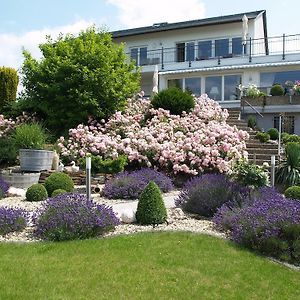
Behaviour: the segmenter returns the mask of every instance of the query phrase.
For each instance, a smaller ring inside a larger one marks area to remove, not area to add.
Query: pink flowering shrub
[[[100,155],[104,158],[114,158],[121,154],[127,155],[130,162],[136,161],[143,165],[150,167],[152,166],[164,169],[175,174],[182,172],[188,174],[196,175],[206,170],[211,170],[223,173],[228,171],[233,160],[247,156],[245,141],[248,137],[248,133],[226,124],[228,114],[227,110],[223,110],[218,103],[210,99],[205,94],[199,98],[195,98],[195,108],[189,113],[183,112],[182,116],[176,115],[171,115],[169,111],[162,109],[152,109],[149,101],[142,99],[129,99],[127,108],[124,113],[116,112],[107,122],[103,121],[99,123],[90,119],[89,125],[85,126],[81,124],[74,129],[69,129],[69,137],[66,141],[62,136],[58,144],[61,150],[61,155],[71,160],[80,158],[88,153]]]

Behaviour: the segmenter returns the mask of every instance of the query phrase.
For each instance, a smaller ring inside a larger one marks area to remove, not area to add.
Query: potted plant
[[[24,124],[16,128],[15,135],[14,134],[15,143],[19,151],[20,167],[21,171],[34,171],[39,172],[45,170],[51,170],[52,162],[54,151],[43,150],[45,145],[48,137],[44,129],[40,124],[36,123],[31,124]]]

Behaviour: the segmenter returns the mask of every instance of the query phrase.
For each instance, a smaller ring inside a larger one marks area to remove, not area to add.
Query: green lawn
[[[182,299],[263,299],[300,299],[300,273],[269,261],[252,253],[237,247],[227,241],[209,236],[186,233],[144,233],[135,235],[93,240],[53,243],[15,244],[0,243],[0,299],[29,299],[33,300],[42,299]]]

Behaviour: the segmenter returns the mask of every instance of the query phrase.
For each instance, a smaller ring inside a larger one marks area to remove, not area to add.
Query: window
[[[177,43],[176,46],[176,54],[177,62],[184,62],[185,60],[185,43]]]
[[[201,78],[199,77],[195,77],[197,78],[186,78],[185,81],[185,89],[186,91],[190,91],[193,94],[197,96],[200,96],[201,92]]]
[[[241,82],[241,75],[226,75],[228,76],[224,76],[224,100],[238,100],[239,98],[239,93],[237,92],[237,88],[238,86]]]
[[[210,77],[206,77],[205,82],[205,90],[206,94],[212,99],[221,101],[220,100],[222,99],[222,77],[220,76],[212,76]]]
[[[187,50],[186,61],[194,61],[195,59],[195,43],[193,42],[188,42],[186,48],[187,46]]]
[[[260,86],[263,87],[271,87],[273,84],[278,83],[282,85],[287,81],[292,81],[299,80],[300,78],[300,72],[299,70],[297,71],[287,71],[277,72],[261,73],[260,76]]]
[[[131,59],[135,61],[137,66],[138,64],[138,48],[132,48],[130,51],[130,55]]]
[[[282,117],[282,132],[286,132],[290,134],[294,134],[295,124],[295,117],[293,116],[286,116],[286,115]],[[274,116],[274,128],[277,128],[279,131],[279,116]]]
[[[232,54],[235,55],[242,55],[243,51],[242,38],[238,37],[239,38],[232,38]]]
[[[172,87],[176,87],[182,89],[183,89],[183,79],[172,79],[168,80],[168,88]]]
[[[142,65],[146,65],[148,64],[147,53],[147,47],[141,47],[140,50],[140,63],[141,67]]]
[[[218,57],[228,57],[229,53],[229,39],[218,39],[220,40],[215,40],[215,56]]]
[[[200,60],[207,59],[211,57],[212,57],[212,41],[202,41],[198,42],[198,59]]]

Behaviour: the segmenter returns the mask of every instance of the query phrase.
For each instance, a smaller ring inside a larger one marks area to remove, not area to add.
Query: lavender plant
[[[111,207],[101,205],[89,200],[83,195],[71,193],[67,193],[49,199],[45,202],[40,210],[33,218],[33,222],[36,227],[34,235],[45,240],[56,241],[79,239],[83,239],[97,236],[112,229],[119,224],[119,220],[114,213]]]
[[[173,185],[170,178],[164,174],[155,170],[148,168],[144,168],[139,170],[131,172],[124,172],[119,174],[114,178],[106,183],[102,194],[108,198],[115,199],[121,198],[124,199],[137,199],[140,195],[144,189],[151,180],[157,184],[161,191],[167,192],[173,189]]]
[[[0,235],[4,235],[13,232],[21,231],[26,227],[28,218],[28,214],[25,210],[21,209],[12,208],[6,207],[0,207]]]
[[[248,194],[248,189],[239,185],[239,184],[232,182],[225,176],[221,174],[206,174],[201,176],[190,179],[185,185],[175,202],[176,206],[181,207],[185,211],[198,214],[207,217],[212,217],[219,207],[228,202],[231,201],[238,203],[242,200],[242,196]]]
[[[225,204],[218,210],[213,219],[218,229],[225,230],[229,230],[229,234],[232,240],[242,245],[261,252],[289,262],[300,264],[300,202],[286,198],[272,189],[265,188],[258,193],[252,204],[239,207],[230,207]]]
[[[0,199],[3,198],[8,191],[9,187],[8,183],[0,176]]]

